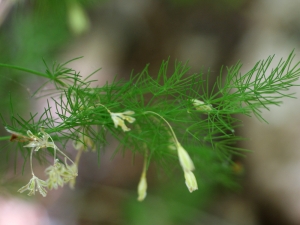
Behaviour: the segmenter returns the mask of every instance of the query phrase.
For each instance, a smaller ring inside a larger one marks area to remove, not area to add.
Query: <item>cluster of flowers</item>
[[[74,162],[55,145],[51,136],[42,129],[38,135],[38,136],[33,135],[29,129],[27,132],[27,137],[18,134],[7,129],[12,135],[11,140],[21,140],[30,142],[23,147],[31,148],[30,161],[32,176],[28,184],[17,190],[21,193],[28,190],[30,195],[34,195],[36,191],[39,191],[41,195],[45,197],[47,194],[46,188],[50,189],[56,189],[60,186],[62,187],[64,184],[69,183],[70,187],[74,187],[75,179],[78,174],[78,170],[77,168],[78,162],[81,152],[89,148],[94,149],[94,142],[86,135],[84,130],[78,135],[78,140],[73,143],[75,149],[79,150],[79,153]],[[166,119],[165,119],[159,114],[152,111],[147,111],[143,114],[153,114],[164,120],[170,129],[171,143],[169,147],[171,149],[177,150],[179,161],[184,173],[185,181],[187,187],[190,192],[192,192],[198,189],[197,181],[192,171],[195,169],[193,162],[188,153],[182,146],[178,140],[171,126]],[[42,180],[35,176],[32,167],[32,156],[34,151],[37,151],[43,148],[53,148],[54,152],[54,163],[45,170],[45,172],[49,177],[46,181]],[[127,111],[120,113],[112,113],[106,106],[99,104],[107,110],[110,115],[116,129],[119,127],[125,132],[132,130],[126,126],[125,122],[134,123],[136,119],[131,116],[136,113],[133,111]],[[138,200],[143,201],[147,194],[147,184],[146,173],[147,155],[145,155],[144,166],[138,186]],[[192,99],[192,102],[197,111],[208,111],[212,110],[212,107],[199,100]],[[61,163],[56,157],[56,152],[61,153],[65,158],[65,164]],[[68,165],[67,160],[69,160],[72,164]]]
[[[192,172],[195,168],[193,162],[188,153],[182,146],[178,140],[170,124],[160,115],[152,111],[148,111],[144,114],[153,114],[159,117],[164,120],[169,127],[172,135],[171,143],[170,148],[177,150],[179,161],[184,173],[185,181],[187,187],[190,192],[192,192],[198,189],[197,181],[193,172]],[[110,113],[116,127],[120,126],[124,132],[131,130],[125,125],[124,120],[126,120],[131,123],[135,122],[135,118],[131,117],[134,113],[133,111],[126,111],[122,113],[112,113],[108,110],[109,114]],[[147,194],[147,185],[146,172],[147,168],[146,165],[147,161],[145,157],[143,169],[140,180],[138,186],[138,200],[143,201]],[[202,101],[196,99],[192,99],[191,101],[196,109],[200,111],[208,111],[212,110],[212,106],[206,104]]]
[[[188,153],[182,146],[178,140],[171,126],[162,116],[157,113],[150,111],[144,112],[146,114],[153,114],[159,117],[166,122],[170,129],[172,138],[171,139],[171,143],[169,146],[170,149],[177,150],[179,161],[184,173],[185,181],[185,183],[189,191],[192,192],[198,189],[198,186],[196,178],[193,172],[191,171],[195,170],[195,168],[193,162]],[[143,201],[145,199],[146,195],[147,188],[146,173],[146,164],[147,160],[145,160],[143,169],[139,184],[138,185],[138,199],[139,201]],[[206,103],[200,100],[195,99],[191,99],[191,102],[197,111],[200,111],[206,113],[212,110],[214,110],[213,109],[212,105]]]
[[[33,174],[32,173],[32,177],[29,182],[29,183],[18,190],[21,193],[25,191],[29,191],[28,195],[30,196],[35,194],[36,191],[39,191],[44,198],[47,194],[46,188],[50,189],[48,190],[57,189],[59,185],[60,186],[63,187],[65,183],[69,183],[69,181],[71,185],[77,175],[77,166],[74,164],[70,165],[72,166],[65,165],[61,163],[56,159],[54,165],[48,167],[45,171],[46,173],[49,177],[46,181],[40,179]]]
[[[57,189],[60,185],[62,187],[65,183],[70,183],[71,187],[75,179],[78,174],[77,165],[66,155],[56,146],[53,140],[50,135],[46,133],[42,128],[37,136],[33,135],[29,129],[27,132],[27,136],[11,131],[7,129],[12,135],[11,140],[15,141],[30,142],[23,147],[31,148],[30,159],[30,164],[32,176],[28,184],[20,188],[18,192],[22,193],[25,191],[29,191],[28,195],[30,196],[35,194],[36,191],[40,192],[41,195],[45,197],[47,194],[46,188],[50,189]],[[54,152],[54,164],[48,167],[44,172],[48,175],[48,179],[46,180],[39,179],[33,172],[32,160],[33,152],[36,152],[44,148],[53,148]],[[57,152],[61,153],[65,158],[65,164],[61,163],[56,157]],[[68,166],[67,160],[69,160],[72,164]]]

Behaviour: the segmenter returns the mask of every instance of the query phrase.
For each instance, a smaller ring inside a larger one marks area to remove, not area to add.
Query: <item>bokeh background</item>
[[[87,76],[98,68],[102,68],[95,76],[98,80],[98,86],[111,81],[116,74],[126,79],[132,71],[139,72],[150,62],[150,74],[155,75],[159,68],[161,61],[166,59],[188,61],[192,72],[210,71],[211,80],[218,76],[221,66],[231,66],[239,60],[243,63],[242,72],[250,70],[257,61],[275,54],[275,62],[287,57],[291,51],[295,50],[295,62],[299,61],[300,29],[300,0],[220,0],[216,1],[202,0],[64,0],[0,0],[0,63],[12,64],[41,71],[46,71],[42,59],[51,64],[54,61],[63,62],[79,56],[83,58],[70,64],[73,69],[80,71],[82,76]],[[236,157],[237,167],[236,181],[241,188],[227,188],[211,182],[200,181],[199,190],[191,194],[181,187],[182,175],[176,172],[173,178],[161,176],[154,166],[150,167],[148,178],[148,195],[145,201],[141,203],[136,201],[136,189],[142,166],[142,159],[137,156],[134,162],[129,152],[124,155],[117,154],[112,161],[112,153],[117,144],[113,142],[101,155],[99,165],[93,152],[84,155],[80,163],[80,171],[75,190],[64,188],[50,192],[46,198],[38,196],[29,198],[16,192],[29,178],[26,173],[22,176],[23,158],[14,151],[4,151],[10,143],[1,143],[0,184],[0,225],[51,225],[142,224],[171,225],[175,224],[208,225],[300,225],[300,140],[299,136],[300,112],[299,100],[286,100],[281,107],[272,107],[270,112],[264,110],[263,115],[270,124],[258,122],[255,118],[242,118],[245,122],[244,126],[236,132],[250,140],[240,144],[251,151],[244,157]],[[5,118],[9,117],[10,99],[14,102],[14,112],[41,112],[46,103],[43,99],[36,100],[31,98],[32,94],[41,83],[41,78],[27,74],[6,69],[0,68],[0,80],[1,112]],[[294,88],[295,95],[300,97],[300,88]],[[7,135],[3,127],[0,129],[1,135]],[[44,171],[44,166],[40,165],[40,170]]]

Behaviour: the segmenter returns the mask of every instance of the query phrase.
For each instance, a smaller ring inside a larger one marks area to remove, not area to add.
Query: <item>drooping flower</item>
[[[184,171],[193,171],[195,168],[192,160],[187,152],[181,145],[179,142],[176,143],[178,154],[180,164]]]
[[[166,122],[170,129],[170,133],[172,137],[172,138],[169,142],[169,148],[172,150],[177,150],[179,161],[184,173],[185,179],[186,184],[190,192],[191,192],[198,189],[196,178],[192,172],[195,169],[194,164],[192,160],[186,150],[181,146],[173,129],[169,122],[163,117],[159,114],[155,112],[151,111],[147,111],[143,113],[146,114],[153,114],[161,118],[162,120]]]
[[[137,200],[139,201],[143,201],[146,197],[147,193],[147,182],[146,178],[147,166],[148,150],[144,158],[143,168],[139,183],[137,189],[138,196]]]
[[[64,183],[64,180],[61,175],[64,169],[64,165],[62,164],[56,159],[54,165],[48,167],[45,171],[45,172],[49,177],[47,181],[47,185],[50,190],[55,189],[57,189],[59,185],[60,186],[63,187]]]
[[[143,170],[143,172],[140,179],[138,186],[137,193],[138,191],[138,201],[143,201],[145,198],[147,194],[147,185],[146,174]]]
[[[183,148],[179,142],[176,143],[178,153],[179,161],[184,173],[185,181],[186,184],[190,192],[192,192],[198,189],[197,181],[192,171],[195,169],[193,162],[186,150]]]
[[[198,189],[198,187],[196,179],[194,173],[191,171],[184,171],[185,182],[187,187],[188,187],[189,191],[192,192]]]
[[[130,131],[130,128],[127,127],[125,123],[125,120],[131,123],[135,122],[135,118],[129,115],[132,115],[136,112],[132,111],[126,111],[122,113],[117,113],[109,112],[114,123],[116,129],[119,125],[121,127],[124,132],[129,131]]]
[[[62,187],[64,184],[74,180],[76,179],[75,178],[78,174],[77,167],[75,163],[71,165],[68,165],[65,161],[65,165],[61,163],[56,159],[56,160],[53,166],[49,166],[45,171],[49,176],[47,183],[49,189],[57,189],[59,185],[60,186]],[[75,180],[74,182],[75,185]]]
[[[34,148],[34,151],[37,151],[42,148],[46,148],[48,147],[52,148],[56,150],[57,148],[57,147],[54,143],[49,134],[48,134],[41,129],[41,131],[42,137],[40,138],[32,134],[33,133],[29,130],[28,129],[27,134],[31,139],[31,141],[26,145],[24,147]],[[50,141],[47,140],[51,139],[50,140]]]
[[[28,190],[29,191],[28,195],[30,196],[35,195],[35,192],[38,191],[39,191],[42,196],[45,197],[47,194],[47,192],[45,188],[43,187],[47,187],[47,182],[38,178],[34,175],[33,176],[30,180],[28,184],[19,189],[18,192],[23,193],[23,192]]]
[[[66,183],[74,179],[78,176],[78,169],[76,164],[74,163],[70,165],[67,164],[66,159],[65,160],[65,166],[63,170],[61,175],[63,178],[65,183]]]

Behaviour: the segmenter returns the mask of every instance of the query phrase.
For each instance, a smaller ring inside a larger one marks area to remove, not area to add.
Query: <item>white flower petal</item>
[[[135,121],[136,119],[132,117],[128,116],[125,116],[125,120],[126,120],[130,123],[136,122]]]
[[[193,173],[194,172],[188,171],[184,171],[185,182],[190,192],[192,192],[198,189],[198,187],[196,179]]]
[[[138,201],[143,201],[145,198],[147,194],[147,186],[146,175],[143,173],[139,182],[138,187]]]
[[[35,191],[39,191],[42,196],[45,197],[47,194],[47,192],[45,188],[43,188],[47,186],[47,183],[44,181],[40,179],[33,175],[33,176],[27,185],[24,186],[17,191],[21,193],[27,190],[29,191],[28,195],[30,196],[35,194]]]
[[[131,115],[135,114],[135,112],[130,110],[128,110],[124,112],[121,114],[127,115]]]
[[[131,115],[135,113],[132,111],[126,111],[122,113],[114,113],[110,112],[111,117],[114,123],[115,128],[118,128],[116,127],[120,126],[124,132],[129,131],[130,131],[130,128],[127,127],[124,121],[125,120],[129,122],[129,123],[133,123],[135,120],[136,119],[130,116],[126,116],[129,115]]]
[[[180,143],[177,143],[177,148],[179,160],[182,167],[184,171],[193,171],[195,168],[192,160],[186,150],[182,147]]]
[[[196,110],[203,111],[210,111],[214,108],[209,104],[206,104],[206,103],[200,100],[194,99],[190,100],[192,101],[192,103],[196,109]]]

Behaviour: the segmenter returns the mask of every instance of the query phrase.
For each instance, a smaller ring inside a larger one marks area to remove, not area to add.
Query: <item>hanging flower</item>
[[[122,113],[114,113],[110,112],[111,117],[114,123],[116,129],[119,125],[121,127],[124,132],[129,131],[130,131],[130,127],[129,129],[125,124],[125,120],[131,123],[135,122],[135,118],[134,118],[129,115],[132,115],[136,112],[132,111],[126,111]]]
[[[186,184],[190,192],[192,192],[198,189],[197,181],[192,171],[195,169],[193,162],[186,150],[183,148],[179,142],[176,143],[178,154],[179,160],[184,173],[185,181]]]
[[[146,174],[143,173],[140,179],[138,186],[138,201],[143,201],[145,198],[147,194],[147,185]]]
[[[70,165],[68,165],[66,161],[67,161],[65,157],[65,165],[63,170],[61,174],[61,175],[63,178],[65,183],[66,183],[74,179],[78,176],[78,169],[76,164],[74,163]]]
[[[18,192],[23,193],[23,192],[28,190],[29,191],[28,195],[30,196],[35,195],[35,191],[39,191],[42,196],[45,197],[47,194],[47,192],[45,188],[43,187],[47,187],[47,182],[44,181],[38,178],[34,175],[33,176],[30,180],[28,184],[19,189]]]
[[[143,113],[145,114],[149,114],[150,113],[155,115],[159,117],[166,122],[170,129],[172,138],[172,139],[168,141],[171,142],[168,147],[172,150],[177,150],[179,161],[184,173],[185,178],[185,182],[190,192],[191,192],[198,189],[196,178],[192,172],[195,169],[194,164],[192,160],[187,152],[181,145],[178,140],[172,127],[168,121],[159,114],[155,112],[151,111],[147,111]]]
[[[185,182],[187,187],[188,187],[189,191],[192,192],[198,189],[197,181],[196,180],[195,176],[192,171],[184,171]]]
[[[140,180],[138,186],[137,190],[138,194],[138,199],[136,200],[141,201],[142,201],[146,198],[147,192],[147,181],[146,179],[147,165],[148,152],[146,152],[146,154],[144,158],[144,161],[143,168]]]
[[[64,180],[61,175],[64,169],[64,165],[60,163],[59,163],[58,159],[56,159],[54,165],[48,167],[45,171],[45,172],[49,177],[47,181],[47,185],[50,190],[55,189],[59,188],[57,187],[59,186],[63,187],[64,183]]]
[[[187,152],[181,145],[179,142],[176,143],[178,154],[180,164],[184,171],[193,171],[195,168],[192,160]]]
[[[34,151],[37,151],[42,148],[46,148],[48,147],[52,148],[56,150],[57,148],[57,147],[54,143],[49,134],[48,134],[41,129],[41,134],[42,134],[41,138],[38,137],[32,134],[33,133],[29,130],[28,129],[27,134],[31,139],[31,141],[26,145],[24,147],[34,148]],[[50,139],[52,141],[47,141]]]

